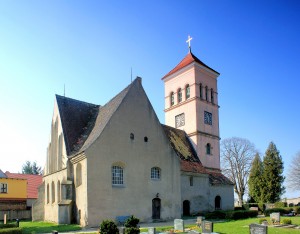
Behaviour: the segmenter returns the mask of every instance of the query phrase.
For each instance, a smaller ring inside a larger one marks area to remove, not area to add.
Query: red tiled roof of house
[[[27,198],[33,199],[38,198],[38,188],[42,183],[42,175],[21,174],[17,173],[11,173],[7,171],[7,172],[4,173],[6,174],[8,178],[21,179],[27,179]]]
[[[205,67],[218,74],[220,74],[219,73],[205,64],[193,54],[191,53],[193,52],[189,52],[181,62],[174,68],[162,78],[162,80],[167,77],[185,67],[193,62],[196,62]]]

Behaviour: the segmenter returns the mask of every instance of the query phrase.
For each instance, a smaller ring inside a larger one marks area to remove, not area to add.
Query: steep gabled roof
[[[92,145],[95,140],[99,137],[112,116],[118,108],[122,102],[128,92],[132,86],[136,84],[136,82],[140,82],[141,78],[138,77],[128,86],[113,98],[106,104],[103,106],[99,107],[99,111],[93,128],[90,133],[81,149],[77,152],[79,153],[85,150],[91,145]]]
[[[199,59],[190,51],[180,63],[168,73],[162,78],[162,80],[174,73],[185,67],[194,62],[195,62],[205,67],[218,74],[219,76],[219,73],[205,64]]]
[[[99,110],[99,105],[96,105],[65,97],[64,96],[56,95],[56,99],[59,111],[62,124],[67,153],[68,156],[73,152],[78,150],[83,144],[87,135],[89,135],[89,132],[94,124],[97,115]]]
[[[0,178],[7,178],[6,174],[0,169]]]
[[[27,181],[27,198],[33,199],[38,198],[38,188],[42,183],[42,175],[21,174],[17,173],[11,173],[7,171],[4,173],[6,174],[8,178],[19,179],[26,179]]]
[[[171,146],[179,157],[181,162],[181,170],[187,172],[202,173],[206,173],[206,171],[198,157],[196,152],[189,139],[185,131],[171,127],[166,125],[162,125],[167,136],[170,142]]]

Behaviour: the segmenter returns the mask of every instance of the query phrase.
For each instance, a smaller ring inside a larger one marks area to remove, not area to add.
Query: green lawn
[[[23,228],[23,234],[46,233],[50,233],[54,230],[57,230],[59,232],[63,232],[79,230],[82,228],[78,225],[58,225],[54,223],[48,222],[39,222],[21,221],[19,226]],[[249,219],[234,221],[217,222],[216,220],[214,223],[214,231],[223,234],[249,234],[249,224],[254,223],[258,223],[259,218],[249,218]],[[268,234],[293,234],[300,233],[300,229],[296,229],[278,228],[268,227]],[[174,228],[171,226],[163,226],[157,228],[157,231],[168,231]],[[292,224],[300,225],[300,217],[288,217],[292,220]],[[201,229],[196,228],[196,225],[186,225],[186,228],[192,228],[196,230],[201,231]],[[147,232],[147,228],[142,228],[140,231]],[[281,217],[281,220],[285,218],[287,217]],[[266,219],[269,221],[269,218]]]
[[[23,231],[24,234],[44,233],[50,233],[54,230],[58,231],[59,232],[65,232],[70,231],[81,230],[81,227],[78,225],[70,224],[72,225],[57,225],[56,223],[46,222],[37,222],[25,221],[21,221],[20,223],[20,227],[22,227]]]
[[[233,221],[219,222],[214,222],[214,231],[219,233],[222,234],[249,234],[249,224],[254,223],[258,223],[259,218],[249,218],[249,219]],[[300,230],[298,229],[278,228],[268,227],[268,234],[291,234],[295,233],[299,234]],[[292,224],[295,224],[300,225],[300,217],[288,217],[292,219]],[[167,227],[159,227],[158,226],[157,231],[168,231],[174,228],[171,226]],[[196,228],[196,225],[186,225],[186,228],[191,228],[199,231],[202,229]],[[144,228],[140,231],[146,232],[147,230],[148,229]],[[287,217],[281,217],[281,219],[282,219]],[[267,219],[269,221],[270,221],[268,217]]]

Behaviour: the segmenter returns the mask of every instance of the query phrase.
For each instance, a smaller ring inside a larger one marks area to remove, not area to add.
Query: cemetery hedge
[[[1,228],[0,231],[1,234],[22,234],[22,228],[16,227],[12,227],[14,228]]]
[[[294,209],[290,208],[274,208],[270,209],[266,209],[264,212],[265,216],[270,216],[270,214],[276,212],[280,212],[281,217],[282,216],[286,214],[288,214]]]
[[[9,223],[7,224],[0,224],[0,230],[4,228],[6,229],[10,228],[14,228],[18,227],[16,223]]]
[[[205,216],[206,219],[225,219],[234,220],[251,218],[255,217],[258,215],[258,211],[246,210],[236,210],[234,211],[225,211],[227,212],[221,211],[217,211],[206,213]]]

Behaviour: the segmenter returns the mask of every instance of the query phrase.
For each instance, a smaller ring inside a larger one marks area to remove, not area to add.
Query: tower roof
[[[211,68],[204,63],[199,59],[190,51],[189,52],[178,65],[174,68],[162,78],[162,80],[178,71],[183,68],[194,62],[195,62],[201,65],[218,74],[219,75],[220,73]]]

